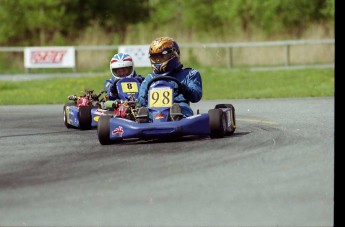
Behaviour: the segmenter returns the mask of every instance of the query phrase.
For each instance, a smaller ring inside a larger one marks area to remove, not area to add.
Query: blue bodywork
[[[63,113],[67,116],[65,120],[67,124],[72,126],[76,128],[81,128],[80,121],[80,108],[89,108],[90,113],[91,115],[90,119],[87,119],[88,124],[90,124],[90,127],[83,126],[86,128],[93,128],[97,127],[98,123],[99,117],[106,114],[109,114],[109,109],[103,109],[96,106],[87,106],[79,107],[75,105],[66,105],[65,108],[66,113]],[[119,98],[120,96],[121,101],[128,101],[129,99],[136,100],[138,97],[140,84],[138,80],[134,78],[123,78],[117,81],[116,85],[118,92]]]
[[[205,113],[182,118],[180,121],[170,121],[170,105],[165,107],[148,107],[150,119],[150,123],[139,123],[127,119],[115,118],[110,118],[109,123],[109,137],[111,141],[117,141],[130,138],[148,139],[149,138],[162,138],[171,136],[178,137],[178,136],[195,135],[206,136],[210,134],[209,119],[209,115]],[[155,81],[150,87],[150,89],[172,89],[172,95],[163,98],[170,99],[173,104],[174,97],[178,95],[176,89],[173,89],[170,82],[164,81]],[[153,95],[151,94],[148,103],[155,102]],[[162,93],[163,95],[168,93]]]
[[[80,128],[79,117],[80,108],[84,108],[85,107],[70,106],[66,106],[66,112],[67,116],[68,116],[66,120],[68,124],[77,128]],[[91,127],[93,128],[97,127],[99,118],[100,116],[106,114],[104,113],[109,111],[108,110],[104,110],[97,107],[91,107],[91,111],[90,109],[91,115]]]
[[[160,138],[170,136],[202,135],[206,136],[210,134],[209,119],[208,114],[204,113],[185,118],[178,121],[158,121],[147,123],[139,123],[125,119],[119,118],[111,118],[109,121],[109,132],[110,140],[120,140],[130,138],[138,138],[142,139],[149,138]]]
[[[146,111],[139,110],[135,121],[123,118],[119,118],[110,116],[101,116],[98,125],[97,130],[99,142],[103,145],[119,142],[126,139],[149,139],[172,138],[187,136],[208,136],[211,138],[221,138],[227,135],[233,134],[236,128],[235,117],[235,110],[232,104],[217,104],[214,109],[209,109],[208,113],[196,114],[187,117],[185,116],[179,120],[173,121],[171,115],[178,116],[178,108],[174,107],[173,110],[176,112],[170,113],[170,108],[174,105],[174,97],[179,96],[178,88],[171,86],[172,81],[179,85],[175,78],[167,76],[153,79],[148,85],[149,89],[147,110],[150,118],[147,118]]]

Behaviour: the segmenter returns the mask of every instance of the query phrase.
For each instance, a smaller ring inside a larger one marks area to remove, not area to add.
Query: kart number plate
[[[170,107],[172,106],[173,96],[173,89],[169,87],[157,87],[159,88],[154,88],[150,89],[149,94],[149,106],[150,108],[165,107]]]
[[[121,85],[122,91],[125,93],[137,93],[138,91],[138,86],[136,82],[122,82]]]

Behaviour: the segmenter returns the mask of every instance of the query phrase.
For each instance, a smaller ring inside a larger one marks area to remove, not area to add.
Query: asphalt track
[[[64,128],[62,112],[62,105],[14,106],[0,106],[0,226],[333,226],[334,204],[334,97],[320,98],[226,100],[208,101],[193,104],[193,108],[205,112],[218,103],[231,103],[236,107],[237,129],[233,136],[220,139],[198,138],[187,138],[182,140],[160,141],[133,141],[121,144],[103,146],[99,144],[95,130],[85,131]]]

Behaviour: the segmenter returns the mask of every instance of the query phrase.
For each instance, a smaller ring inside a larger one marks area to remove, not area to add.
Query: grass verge
[[[226,99],[245,99],[301,97],[315,97],[334,96],[334,68],[318,69],[280,70],[272,71],[262,71],[234,70],[224,67],[198,67],[203,79],[203,100]],[[21,105],[44,104],[62,104],[67,102],[67,96],[73,94],[79,94],[86,88],[91,88],[98,92],[102,90],[104,81],[110,75],[97,76],[58,78],[24,81],[0,81],[0,105]],[[146,75],[151,69],[145,68],[143,69],[137,69],[138,74]]]

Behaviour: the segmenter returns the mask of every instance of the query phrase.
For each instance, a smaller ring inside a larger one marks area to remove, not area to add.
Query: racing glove
[[[185,84],[181,84],[181,86],[179,86],[179,90],[178,88],[179,93],[183,94],[183,96],[187,96],[188,92],[188,88]]]
[[[111,85],[110,84],[109,90],[110,88],[110,92],[111,92],[113,96],[116,96],[118,93],[117,89],[115,85],[115,84]]]
[[[75,95],[69,95],[68,98],[70,100],[76,100],[77,98],[77,96]]]
[[[98,100],[99,96],[98,94],[92,94],[91,97],[93,100]]]
[[[116,99],[112,105],[112,108],[116,109],[117,108],[118,108],[121,103],[121,101],[117,99],[117,101]]]

